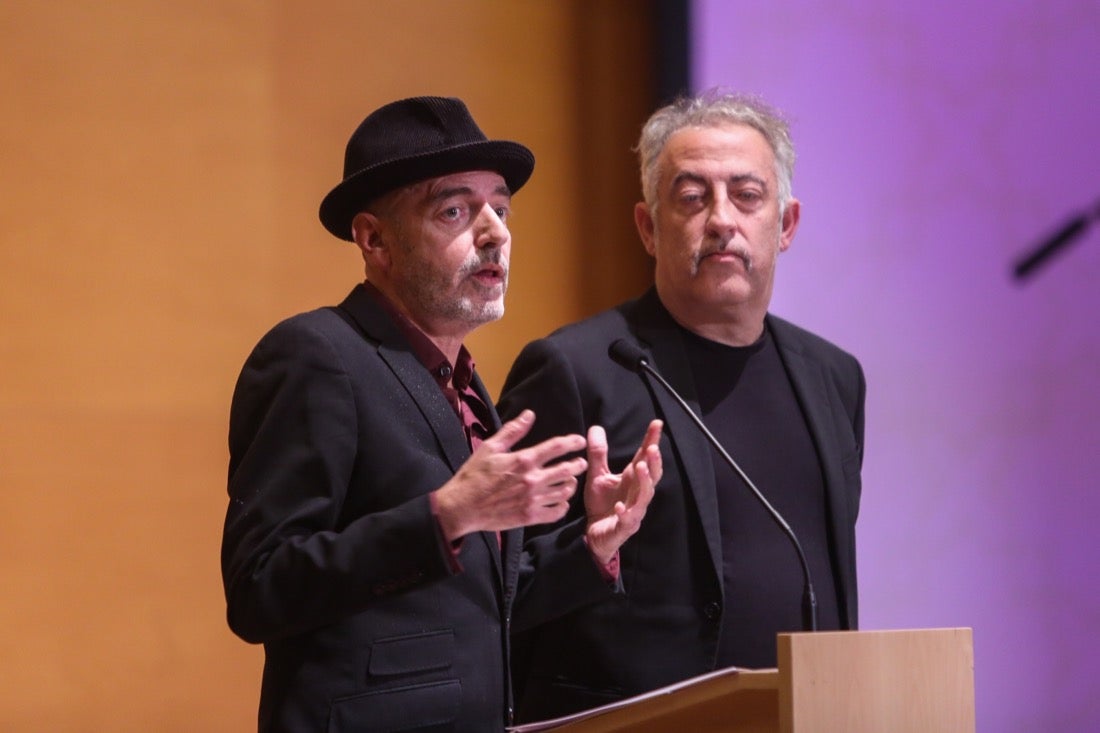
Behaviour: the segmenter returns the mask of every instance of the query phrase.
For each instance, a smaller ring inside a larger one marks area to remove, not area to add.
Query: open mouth
[[[505,277],[505,269],[499,265],[492,264],[488,264],[478,269],[473,275],[475,279],[484,284],[489,285],[498,284],[503,282]]]

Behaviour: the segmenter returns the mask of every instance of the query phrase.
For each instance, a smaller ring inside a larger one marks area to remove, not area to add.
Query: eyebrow
[[[445,200],[454,196],[468,196],[474,193],[473,189],[468,186],[456,186],[441,189],[429,197],[430,202],[435,203]],[[493,194],[503,196],[510,199],[511,193],[506,184],[502,184],[494,189]]]
[[[708,182],[708,178],[696,173],[689,171],[683,171],[674,177],[671,186],[673,190],[685,182],[695,183],[706,186]],[[748,173],[730,176],[727,182],[735,184],[742,184],[748,182],[756,183],[767,191],[767,182],[755,174]]]

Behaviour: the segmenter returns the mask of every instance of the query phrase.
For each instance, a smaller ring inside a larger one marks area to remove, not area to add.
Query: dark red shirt
[[[456,364],[452,365],[430,338],[426,335],[376,287],[368,281],[364,283],[366,290],[391,317],[408,342],[418,360],[433,377],[462,423],[471,452],[490,434],[493,423],[492,414],[488,406],[472,387],[475,364],[465,345],[461,347]]]

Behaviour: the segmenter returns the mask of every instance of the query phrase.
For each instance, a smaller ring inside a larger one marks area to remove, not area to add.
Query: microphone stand
[[[1100,219],[1100,201],[1093,210],[1081,213],[1071,219],[1060,229],[1044,241],[1030,253],[1018,259],[1013,269],[1013,273],[1016,280],[1023,280],[1029,277],[1035,269],[1050,259],[1058,252],[1080,237],[1087,231],[1092,220]]]
[[[723,447],[698,416],[667,381],[649,364],[648,360],[643,357],[638,359],[637,366],[659,382],[707,438],[710,443],[753,493],[772,518],[791,541],[796,551],[804,576],[803,600],[802,605],[804,630],[817,632],[817,602],[813,587],[809,565],[796,535],[785,520],[766,498]]]

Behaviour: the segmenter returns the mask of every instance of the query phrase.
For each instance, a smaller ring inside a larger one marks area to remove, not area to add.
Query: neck
[[[460,351],[465,339],[471,330],[441,327],[427,319],[422,319],[407,309],[401,304],[397,304],[411,323],[417,327],[440,351],[447,359],[451,365],[455,365]]]
[[[424,335],[444,356],[453,365],[457,363],[458,356],[464,341],[472,329],[466,328],[456,328],[451,324],[436,324],[431,319],[423,317],[408,306],[384,281],[370,280],[369,282],[384,298],[390,311],[401,317]]]
[[[428,337],[444,355],[452,366],[457,364],[458,358],[463,342],[463,338],[443,338],[437,337],[426,331],[425,332]]]
[[[733,324],[725,322],[715,323],[689,323],[681,320],[673,313],[673,318],[682,326],[703,338],[729,346],[748,346],[757,342],[763,332],[763,320],[750,325]]]
[[[747,346],[756,342],[763,333],[765,311],[757,313],[746,305],[729,307],[716,310],[712,307],[697,307],[667,299],[658,292],[661,301],[671,316],[679,325],[705,339],[730,346]]]

